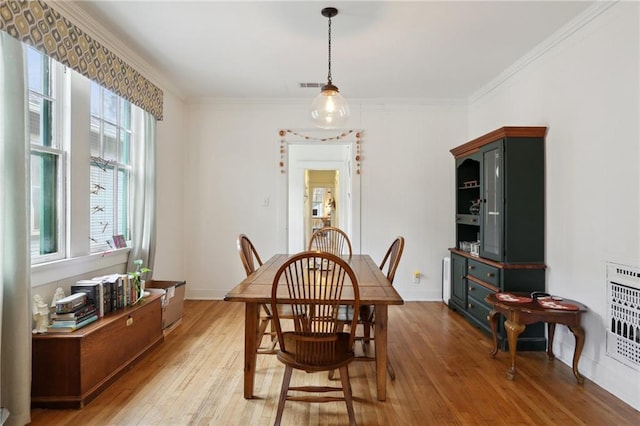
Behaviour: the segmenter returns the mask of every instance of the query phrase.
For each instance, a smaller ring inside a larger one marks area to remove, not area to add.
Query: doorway
[[[354,253],[358,253],[360,249],[360,185],[359,174],[353,174],[353,142],[315,143],[306,141],[296,142],[288,142],[287,204],[288,220],[287,232],[288,252],[293,253],[306,250],[311,232],[318,223],[317,219],[328,221],[333,226],[337,226],[344,230],[350,237]],[[314,192],[318,195],[314,199]]]
[[[339,182],[339,170],[305,170],[305,189],[304,228],[305,236],[304,240],[309,241],[312,234],[321,228],[329,226],[340,227],[338,204],[336,203],[336,199],[340,191]]]

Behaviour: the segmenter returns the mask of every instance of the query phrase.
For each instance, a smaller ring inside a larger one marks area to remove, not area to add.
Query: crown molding
[[[612,1],[598,1],[535,47],[528,53],[513,64],[469,97],[468,105],[470,105],[490,93],[541,57],[545,55],[551,50],[595,19],[615,4],[620,0],[614,0]]]
[[[347,100],[349,105],[382,109],[390,107],[398,108],[402,107],[443,106],[468,106],[468,101],[464,99],[457,99],[413,98],[351,98]],[[264,105],[270,106],[274,105],[285,106],[293,106],[298,107],[302,105],[310,105],[312,98],[238,98],[216,97],[194,97],[187,99],[186,104],[191,105],[253,105],[257,106]]]
[[[78,1],[68,0],[46,0],[44,1],[71,21],[79,28],[105,47],[124,60],[133,67],[152,83],[164,90],[168,90],[184,102],[184,99],[180,91],[172,84],[168,78],[147,62],[137,53],[125,44],[111,31],[106,28],[77,5]]]

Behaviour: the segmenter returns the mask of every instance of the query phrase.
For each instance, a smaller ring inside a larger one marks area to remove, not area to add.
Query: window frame
[[[49,93],[42,93],[31,89],[29,82],[27,84],[28,113],[31,114],[32,110],[31,96],[41,98],[41,106],[47,101],[51,102],[51,120],[50,127],[51,147],[43,143],[32,143],[30,130],[29,139],[30,159],[35,155],[51,155],[56,157],[56,179],[55,183],[56,197],[55,203],[56,217],[55,231],[56,237],[56,250],[50,253],[34,255],[31,248],[31,264],[40,264],[63,259],[67,257],[67,197],[68,187],[67,183],[68,157],[68,146],[64,132],[66,119],[65,115],[64,94],[68,91],[67,81],[64,77],[65,67],[48,56],[23,43],[23,51],[28,59],[29,50],[39,55],[48,69]],[[32,241],[35,237],[35,227],[33,210],[34,204],[30,201],[30,216],[29,245],[32,246]],[[34,192],[32,170],[30,170],[30,200]],[[42,142],[43,132],[40,128],[40,142]],[[41,120],[42,108],[39,115]],[[47,72],[42,66],[42,71]]]
[[[115,93],[95,82],[90,81],[90,100],[89,145],[93,143],[93,133],[94,120],[98,122],[98,130],[99,156],[95,156],[92,147],[90,147],[90,181],[93,185],[93,175],[94,167],[98,167],[105,172],[109,170],[111,176],[113,192],[111,199],[112,213],[108,223],[105,227],[113,231],[99,242],[93,232],[95,214],[100,214],[93,209],[100,207],[91,202],[89,223],[90,229],[89,240],[89,252],[92,254],[109,251],[115,248],[112,244],[112,236],[117,235],[123,235],[128,242],[130,238],[132,180],[134,168],[131,162],[134,137],[134,121],[133,104]],[[108,148],[105,129],[107,125],[115,128],[114,142],[115,146],[114,160],[107,158],[105,153]],[[115,119],[110,119],[105,112],[105,93],[116,98]],[[124,201],[126,205],[124,214],[120,215],[120,186],[124,186]],[[94,114],[93,105],[94,88],[98,90],[99,95],[98,106],[98,112]],[[128,109],[128,124],[123,118],[122,110],[125,105]],[[124,185],[120,185],[120,175],[123,171],[126,181]],[[123,134],[128,135],[126,144],[123,141]],[[126,145],[126,156],[122,150],[124,145]]]

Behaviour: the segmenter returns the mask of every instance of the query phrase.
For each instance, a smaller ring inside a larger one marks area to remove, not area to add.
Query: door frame
[[[285,241],[288,253],[295,253],[299,251],[306,250],[308,242],[304,241],[304,216],[305,170],[338,170],[339,186],[339,197],[336,201],[341,206],[338,210],[342,229],[349,235],[354,253],[360,253],[360,174],[356,172],[353,156],[355,149],[355,141],[312,141],[300,139],[287,141],[287,169],[283,181],[286,205],[284,209],[286,213]]]

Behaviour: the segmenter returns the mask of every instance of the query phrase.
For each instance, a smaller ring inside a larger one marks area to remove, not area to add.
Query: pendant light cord
[[[329,15],[328,22],[328,84],[330,85],[332,84],[331,63],[331,18]]]

